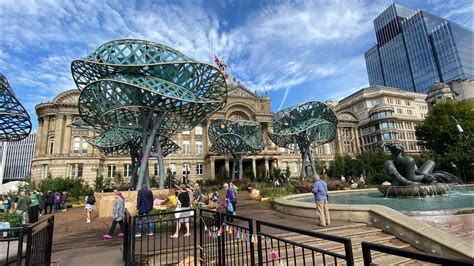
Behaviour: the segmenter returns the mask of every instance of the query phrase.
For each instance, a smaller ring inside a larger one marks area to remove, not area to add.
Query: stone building
[[[418,153],[422,150],[417,144],[415,133],[415,128],[419,123],[423,121],[428,111],[427,103],[425,102],[426,94],[420,93],[403,91],[395,88],[380,86],[371,86],[373,87],[364,88],[343,99],[337,104],[336,111],[340,120],[340,124],[338,130],[338,137],[336,142],[337,150],[343,153],[354,153],[380,148],[384,143],[391,142],[399,142],[404,146],[407,153]],[[351,127],[357,122],[357,130]]]
[[[439,102],[444,102],[448,100],[454,100],[456,101],[467,100],[474,104],[474,80],[465,79],[463,80],[456,80],[446,83],[436,82],[428,91],[426,99],[429,108]]]
[[[111,156],[105,156],[86,142],[84,138],[94,136],[94,132],[67,127],[79,117],[77,104],[79,95],[79,90],[69,90],[58,95],[50,102],[40,104],[35,107],[38,118],[38,138],[34,158],[32,162],[32,178],[44,178],[48,176],[79,177],[91,183],[98,174],[111,179],[118,174],[126,180],[131,176],[131,165],[129,157]],[[269,139],[267,133],[271,128],[272,113],[270,109],[270,99],[266,97],[260,97],[234,82],[229,87],[228,101],[225,108],[212,115],[208,120],[219,118],[251,120],[260,123],[264,130],[264,140],[267,147],[258,154],[245,157],[243,162],[244,173],[256,175],[268,175],[270,169],[278,165],[283,168],[289,167],[293,175],[299,175],[299,168],[300,162],[299,155],[293,151],[276,147]],[[214,178],[218,175],[228,175],[231,164],[230,158],[209,152],[210,143],[207,136],[209,120],[203,123],[191,130],[177,133],[174,140],[182,148],[164,158],[165,167],[170,169],[179,178],[187,174],[191,180]],[[150,164],[149,175],[158,175],[156,158],[152,158]]]

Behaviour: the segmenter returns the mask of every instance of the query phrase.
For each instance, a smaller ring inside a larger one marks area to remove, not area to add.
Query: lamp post
[[[98,165],[99,166],[94,166],[90,169],[94,172],[96,172],[96,180],[98,177],[100,172],[101,173],[102,173],[104,169],[103,168],[102,166]]]
[[[468,132],[464,132],[464,130],[457,119],[452,115],[449,116],[454,120],[457,130],[460,134],[461,135],[460,144],[462,145],[464,144],[465,136],[467,133]],[[459,163],[458,163],[461,169],[460,169],[462,173],[463,177],[465,183],[467,183],[467,180],[465,172],[465,167],[463,163],[459,160]],[[457,146],[458,154],[460,153],[459,146]]]

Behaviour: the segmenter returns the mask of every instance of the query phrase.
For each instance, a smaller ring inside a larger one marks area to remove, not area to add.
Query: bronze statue
[[[404,155],[404,147],[399,143],[392,143],[386,145],[394,156],[395,157],[393,160],[389,160],[385,162],[385,169],[389,174],[392,178],[392,185],[416,185],[420,183],[431,183],[436,182],[436,178],[434,177],[433,172],[435,166],[435,162],[431,160],[427,160],[422,166],[418,168],[413,157]]]

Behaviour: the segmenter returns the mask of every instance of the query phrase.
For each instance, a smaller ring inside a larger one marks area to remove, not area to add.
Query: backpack
[[[92,195],[89,195],[87,198],[87,199],[86,203],[91,205],[95,204],[96,200],[95,201],[95,197],[92,193]]]

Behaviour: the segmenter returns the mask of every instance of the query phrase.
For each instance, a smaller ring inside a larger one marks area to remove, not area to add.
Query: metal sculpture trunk
[[[256,122],[243,120],[237,121],[222,119],[214,119],[209,126],[209,138],[212,144],[210,151],[215,153],[227,155],[233,157],[233,163],[231,177],[233,180],[235,176],[235,171],[238,171],[238,178],[242,180],[243,170],[242,160],[245,155],[259,152],[264,149],[263,130],[260,124]]]
[[[86,58],[73,61],[71,65],[73,78],[81,93],[79,100],[79,111],[83,121],[93,127],[99,127],[101,131],[107,132],[113,129],[121,129],[134,131],[139,134],[139,140],[133,142],[142,146],[137,149],[139,156],[137,189],[150,182],[147,172],[149,159],[154,148],[157,155],[158,163],[163,166],[163,158],[166,154],[164,144],[169,142],[168,136],[172,136],[179,130],[190,129],[200,123],[225,105],[227,97],[227,88],[224,75],[215,67],[192,60],[181,53],[164,45],[148,41],[126,39],[113,41],[104,44]],[[164,188],[164,166],[159,168],[160,188]]]
[[[16,97],[7,80],[3,74],[0,74],[0,141],[19,141],[27,137],[31,130],[31,123],[30,118],[24,107],[20,103]]]
[[[337,122],[337,117],[332,107],[321,102],[316,101],[312,101],[284,109],[274,114],[272,118],[273,129],[273,133],[268,133],[269,137],[277,146],[292,149],[297,146],[300,152],[302,161],[301,175],[306,176],[318,174],[311,150],[312,143],[321,144],[330,142],[334,140],[336,136]],[[312,174],[307,171],[307,159],[312,169]]]

